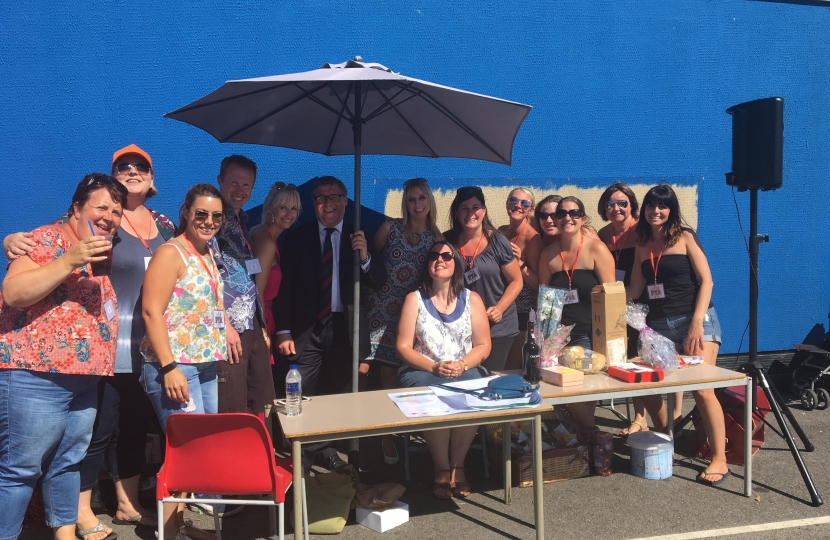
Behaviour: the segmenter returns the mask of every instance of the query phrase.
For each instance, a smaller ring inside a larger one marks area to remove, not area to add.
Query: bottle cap
[[[290,364],[290,369],[298,369],[298,365],[296,364]]]

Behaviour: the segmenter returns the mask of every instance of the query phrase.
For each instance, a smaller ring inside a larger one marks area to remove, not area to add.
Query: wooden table
[[[701,364],[676,370],[662,381],[653,383],[627,383],[611,377],[604,372],[591,375],[586,375],[582,386],[565,388],[541,382],[540,392],[546,402],[552,405],[588,401],[624,398],[667,393],[668,399],[667,409],[668,433],[673,438],[674,425],[673,410],[675,392],[679,392],[744,385],[746,399],[744,415],[745,441],[745,466],[744,493],[748,498],[751,494],[752,424],[752,379],[741,373],[709,365]]]
[[[534,433],[532,438],[534,447],[533,464],[534,488],[534,509],[537,539],[544,539],[541,414],[552,410],[552,406],[545,403],[536,408],[514,409],[460,413],[446,416],[407,418],[386,394],[394,392],[427,390],[423,387],[415,388],[354,393],[313,397],[311,401],[303,402],[301,415],[289,418],[279,411],[278,415],[285,437],[292,439],[294,497],[294,539],[302,538],[302,493],[300,488],[303,476],[301,453],[302,444],[390,434],[397,433],[501,423],[503,436],[503,447],[505,494],[505,503],[509,503],[511,495],[511,478],[510,423],[517,421],[532,421]]]

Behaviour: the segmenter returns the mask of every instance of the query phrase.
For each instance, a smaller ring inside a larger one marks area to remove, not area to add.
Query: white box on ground
[[[382,533],[406,522],[409,521],[409,509],[407,504],[396,500],[392,505],[380,510],[373,510],[358,508],[356,510],[356,522],[378,532]]]

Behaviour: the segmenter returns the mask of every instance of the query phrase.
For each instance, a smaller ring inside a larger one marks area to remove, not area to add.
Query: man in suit
[[[371,256],[373,242],[368,242],[364,231],[355,231],[352,224],[343,221],[348,199],[347,188],[333,175],[315,178],[312,194],[312,205],[317,219],[287,234],[281,254],[282,281],[278,295],[273,305],[276,331],[275,343],[278,351],[288,364],[297,364],[301,375],[304,395],[343,393],[351,388],[352,356],[352,334],[354,295],[353,285],[354,251],[359,253],[362,285],[380,289],[386,281],[383,260]],[[307,445],[309,452],[304,452],[304,460],[308,466],[317,450],[326,461],[327,468],[334,470],[345,465],[329,442],[318,445]],[[365,372],[368,364],[362,364],[360,369]]]

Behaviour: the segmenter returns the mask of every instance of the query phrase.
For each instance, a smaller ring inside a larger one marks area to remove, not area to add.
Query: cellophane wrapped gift
[[[540,367],[551,367],[557,364],[559,355],[569,341],[569,336],[573,325],[563,327],[560,323],[565,294],[565,290],[544,286],[539,287],[537,306],[536,340],[540,348]]]
[[[677,352],[674,342],[647,326],[645,321],[649,309],[647,305],[628,302],[626,313],[626,320],[628,324],[640,332],[638,342],[638,353],[645,363],[653,368],[662,370],[667,376],[678,367]]]

